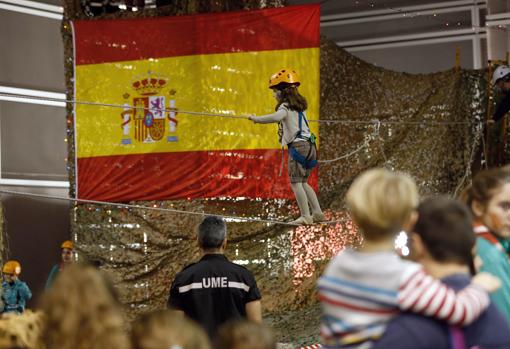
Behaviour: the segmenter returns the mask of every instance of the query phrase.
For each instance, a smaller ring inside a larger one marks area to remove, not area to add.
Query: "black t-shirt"
[[[245,304],[262,298],[252,273],[245,268],[229,261],[223,254],[207,254],[197,263],[189,265],[177,274],[170,290],[169,307],[180,310],[203,326],[212,338],[219,326],[226,321],[246,316]]]
[[[497,105],[494,113],[493,116],[494,121],[497,121],[503,117],[510,109],[510,91],[506,91],[505,90],[504,95]]]

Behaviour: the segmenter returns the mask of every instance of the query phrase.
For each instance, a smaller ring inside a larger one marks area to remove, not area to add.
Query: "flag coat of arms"
[[[270,198],[293,198],[285,171],[280,177],[281,153],[276,124],[256,125],[245,119],[228,117],[234,115],[261,115],[274,112],[275,101],[268,86],[269,76],[283,67],[293,67],[302,79],[300,91],[308,100],[307,118],[313,121],[319,119],[319,40],[320,6],[315,4],[262,10],[170,17],[84,21],[80,20],[72,22],[75,54],[75,141],[77,198],[110,201],[186,199],[221,197]],[[311,122],[312,132],[318,135],[318,123]],[[317,170],[309,181],[317,187]]]

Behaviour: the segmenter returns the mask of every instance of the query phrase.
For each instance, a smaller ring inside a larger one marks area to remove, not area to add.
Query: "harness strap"
[[[304,119],[306,125],[309,129],[309,125],[306,117],[303,112],[300,112],[298,113],[300,117],[300,131],[301,129],[301,119]]]
[[[289,151],[289,155],[297,162],[301,164],[305,169],[310,169],[314,168],[318,164],[317,160],[308,160],[309,155],[310,157],[311,149],[306,157],[304,156],[300,153],[290,144],[288,146]],[[310,146],[314,146],[313,144]]]
[[[309,125],[307,120],[306,117],[302,111],[300,111],[299,113],[298,111],[299,118],[298,120],[299,130],[296,134],[296,138],[306,139],[303,137],[302,136],[302,121],[304,120],[305,123],[309,130]]]
[[[299,115],[299,120],[298,118],[299,122],[299,136],[302,131],[302,123],[303,113],[301,111],[297,114]]]

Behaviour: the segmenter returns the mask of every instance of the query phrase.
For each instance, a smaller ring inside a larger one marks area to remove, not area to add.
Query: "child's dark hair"
[[[287,104],[288,109],[299,112],[305,111],[307,108],[307,102],[304,96],[300,94],[295,84],[281,83],[273,87],[273,89],[277,90],[280,94],[275,110],[277,110],[283,103]]]
[[[459,201],[445,196],[427,198],[418,207],[418,219],[413,230],[422,240],[431,256],[437,261],[442,262],[456,263],[470,267],[472,274],[474,271],[472,251],[475,243],[475,236],[472,227],[472,217],[470,212],[466,205]]]

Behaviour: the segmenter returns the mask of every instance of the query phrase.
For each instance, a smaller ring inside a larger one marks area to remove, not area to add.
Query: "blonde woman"
[[[173,348],[188,349],[210,349],[209,340],[203,329],[187,318],[182,315],[170,310],[160,310],[145,315],[138,319],[133,325],[131,336],[132,344],[133,349],[169,349]]]
[[[124,324],[122,315],[120,311],[119,304],[112,291],[113,289],[98,270],[91,266],[79,264],[73,264],[64,269],[57,277],[52,287],[43,297],[40,309],[45,313],[46,319],[41,338],[45,349],[130,349],[128,337],[124,330]]]
[[[40,349],[39,339],[41,332],[43,318],[41,312],[32,312],[31,310],[27,310],[22,314],[20,315],[13,313],[4,314],[0,319],[0,349],[11,349],[15,348],[36,349]]]
[[[343,347],[370,348],[373,340],[377,339],[384,332],[387,322],[402,310],[414,312],[444,320],[453,325],[466,325],[474,321],[489,305],[489,298],[485,288],[491,291],[499,287],[499,281],[487,274],[478,274],[471,285],[457,293],[426,273],[418,263],[401,260],[394,250],[394,242],[396,234],[403,230],[409,231],[417,219],[418,192],[414,181],[406,175],[382,169],[373,169],[364,173],[356,179],[348,191],[346,200],[353,220],[359,228],[364,239],[364,245],[358,250],[346,249],[333,258],[318,282],[318,295],[323,307],[323,315],[321,319],[321,338],[326,347]]]

